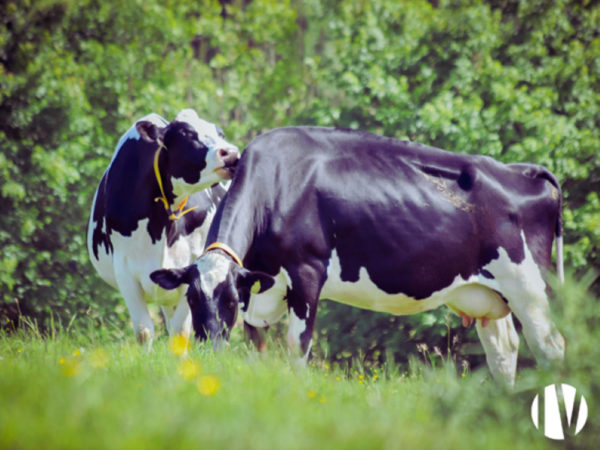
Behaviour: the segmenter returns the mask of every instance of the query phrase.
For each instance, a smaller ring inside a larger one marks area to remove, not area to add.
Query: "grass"
[[[570,321],[577,308],[589,315],[575,327],[564,330],[567,340],[576,338],[563,373],[547,373],[530,369],[521,370],[515,392],[506,391],[490,380],[485,369],[459,376],[450,362],[434,368],[415,361],[407,374],[394,365],[369,370],[356,363],[352,372],[330,367],[326,361],[311,361],[306,368],[294,368],[283,350],[275,348],[262,356],[247,347],[237,332],[228,350],[215,354],[206,346],[193,345],[186,356],[181,354],[184,343],[162,337],[157,340],[149,355],[132,339],[115,337],[96,330],[58,330],[43,338],[33,326],[10,335],[0,334],[0,448],[20,449],[59,448],[113,449],[164,448],[257,449],[455,449],[474,448],[497,449],[596,448],[600,437],[598,416],[600,365],[596,314],[598,306],[584,311],[578,302],[588,294],[571,289],[572,304],[559,312]],[[531,425],[530,404],[541,386],[560,381],[575,385],[586,396],[591,414],[584,431],[565,442],[550,441]]]

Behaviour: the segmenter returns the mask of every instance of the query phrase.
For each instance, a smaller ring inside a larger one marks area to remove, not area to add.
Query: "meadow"
[[[32,322],[15,332],[0,334],[0,448],[21,449],[55,448],[118,449],[155,448],[292,449],[333,448],[380,449],[446,449],[479,448],[492,449],[595,448],[600,436],[596,411],[600,404],[597,335],[598,302],[586,291],[584,283],[569,282],[558,294],[569,298],[557,308],[556,318],[567,340],[567,363],[560,373],[520,367],[516,387],[510,391],[493,382],[485,368],[467,372],[455,367],[451,360],[414,358],[408,367],[391,364],[368,367],[357,361],[352,368],[335,366],[326,359],[314,358],[304,367],[296,367],[278,341],[271,341],[269,352],[260,355],[246,344],[240,331],[235,328],[229,348],[215,354],[209,346],[160,335],[149,354],[137,344],[129,332],[106,324],[101,327],[54,326],[43,336]],[[577,436],[567,436],[567,441],[551,441],[533,426],[530,416],[531,402],[542,386],[559,382],[569,383],[586,397],[589,408],[588,423]]]

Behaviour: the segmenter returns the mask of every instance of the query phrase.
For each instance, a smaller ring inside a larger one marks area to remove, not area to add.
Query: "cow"
[[[551,321],[545,277],[551,265],[553,240],[557,246],[557,270],[562,278],[562,195],[556,177],[544,167],[528,163],[504,164],[485,156],[455,153],[412,142],[383,137],[368,132],[315,127],[288,127],[274,130],[255,138],[243,153],[229,192],[218,208],[208,234],[205,252],[196,262],[182,269],[154,271],[151,279],[167,290],[188,284],[187,297],[197,338],[218,342],[227,339],[239,306],[245,323],[257,328],[269,326],[289,311],[288,345],[305,359],[310,349],[319,298],[326,298],[362,308],[400,315],[419,313],[446,304],[468,324],[474,321],[493,377],[512,385],[515,377],[519,340],[511,314],[520,320],[527,343],[540,363],[557,364],[564,357],[564,340]]]
[[[226,141],[220,128],[199,118],[194,110],[186,109],[181,111],[171,123],[154,113],[139,120],[120,138],[111,161],[103,176],[95,193],[87,232],[87,245],[91,262],[102,279],[120,291],[127,306],[137,339],[151,348],[154,332],[154,325],[146,303],[158,303],[161,307],[169,334],[179,333],[188,336],[191,331],[190,313],[183,291],[165,291],[150,281],[149,273],[161,268],[178,268],[186,266],[200,256],[211,219],[229,184],[239,157],[238,148]]]

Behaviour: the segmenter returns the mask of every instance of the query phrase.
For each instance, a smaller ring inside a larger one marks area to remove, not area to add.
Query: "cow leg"
[[[171,321],[175,311],[174,307],[161,306],[161,309],[163,316],[168,335],[171,336],[173,335],[172,326]]]
[[[255,345],[256,349],[260,352],[265,352],[267,348],[266,340],[268,327],[260,328],[254,326],[244,321],[244,332],[248,339]]]
[[[552,322],[550,314],[549,305],[545,292],[530,293],[528,296],[527,291],[523,291],[519,297],[508,298],[509,307],[520,321],[522,325],[522,330],[526,341],[529,347],[540,364],[547,367],[560,362],[564,359],[564,339]]]
[[[289,351],[300,355],[300,364],[306,364],[312,343],[312,337],[316,316],[318,300],[321,289],[324,282],[324,277],[320,275],[318,270],[309,266],[299,267],[297,277],[290,273],[292,280],[292,288],[288,290],[287,298],[288,302],[289,324],[287,339]]]
[[[510,314],[503,318],[495,320],[488,320],[484,327],[481,321],[476,321],[476,327],[478,335],[485,351],[487,364],[495,380],[502,382],[509,386],[513,386],[516,372],[519,342],[519,338],[513,323],[512,315]]]
[[[176,308],[172,308],[172,311],[170,319],[170,327],[168,327],[169,335],[173,336],[174,335],[179,334],[187,338],[190,336],[192,327],[191,313],[186,299],[184,298],[179,303]]]
[[[147,345],[147,351],[151,350],[154,333],[154,324],[148,310],[147,305],[144,299],[141,287],[137,281],[131,276],[127,270],[115,270],[115,273],[118,287],[125,300],[133,325],[135,334],[139,343]]]

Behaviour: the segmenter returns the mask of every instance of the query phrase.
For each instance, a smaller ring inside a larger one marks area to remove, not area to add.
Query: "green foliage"
[[[570,0],[502,1],[357,1],[308,0],[303,2],[263,0],[193,1],[7,0],[0,5],[0,194],[4,212],[0,217],[0,326],[20,311],[47,323],[51,316],[66,323],[74,316],[125,322],[127,317],[120,296],[96,277],[89,263],[85,243],[85,228],[93,193],[121,134],[139,117],[154,111],[170,119],[183,107],[194,107],[201,116],[221,124],[230,139],[242,148],[258,133],[277,126],[303,124],[360,128],[399,138],[408,138],[454,151],[489,155],[506,162],[531,161],[549,166],[562,182],[565,198],[566,265],[581,274],[591,268],[600,269],[600,163],[597,150],[600,146],[600,6],[595,2]],[[345,352],[379,362],[387,353],[400,360],[419,341],[446,352],[457,335],[462,343],[470,338],[444,310],[407,318],[383,316],[324,303],[320,311],[320,335],[326,336],[332,359]]]

